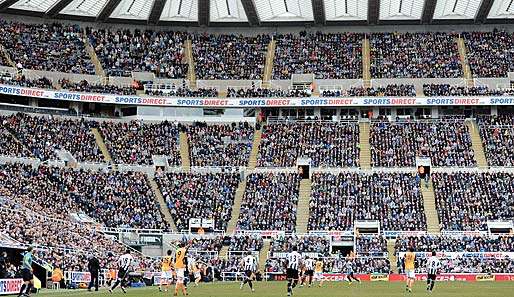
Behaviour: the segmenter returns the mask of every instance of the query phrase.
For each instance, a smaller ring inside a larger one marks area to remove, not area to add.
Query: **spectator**
[[[400,85],[392,84],[385,87],[374,87],[370,88],[358,87],[353,87],[347,90],[323,90],[321,94],[324,97],[380,97],[384,96],[411,97],[416,97],[416,91],[414,85]]]
[[[450,78],[459,78],[463,76],[463,72],[460,61],[457,43],[453,34],[428,32],[418,33],[398,33],[372,33],[370,40],[370,55],[371,63],[370,70],[372,78],[437,78],[441,77]]]
[[[62,88],[62,89],[74,92],[94,93],[98,93],[120,95],[136,95],[136,89],[132,87],[122,87],[113,85],[99,84],[91,84],[87,81],[83,80],[77,83],[70,81],[66,79],[61,79],[59,82]]]
[[[357,122],[322,123],[313,121],[304,123],[276,123],[264,125],[262,138],[259,149],[258,164],[259,167],[291,167],[296,166],[296,162],[298,158],[305,157],[312,159],[311,165],[315,167],[359,167],[359,130]]]
[[[326,33],[316,32],[315,34],[304,32],[297,34],[281,34],[275,37],[276,45],[273,74],[273,79],[290,79],[292,74],[314,74],[316,79],[357,79],[362,78],[362,34],[352,33]]]
[[[247,176],[245,193],[244,194],[238,222],[238,228],[242,230],[279,230],[291,232],[295,230],[297,205],[299,193],[300,175],[291,173],[253,173]],[[278,208],[282,211],[277,212]]]
[[[496,90],[492,90],[485,86],[465,87],[467,86],[455,86],[447,84],[424,84],[423,89],[425,96],[489,96],[501,96],[514,95],[514,90],[502,90],[500,89]]]

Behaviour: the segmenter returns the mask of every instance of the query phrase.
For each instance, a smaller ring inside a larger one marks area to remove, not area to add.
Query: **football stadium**
[[[514,296],[514,0],[0,0],[0,296],[180,296],[219,297],[234,296],[385,297],[410,296],[487,297]]]

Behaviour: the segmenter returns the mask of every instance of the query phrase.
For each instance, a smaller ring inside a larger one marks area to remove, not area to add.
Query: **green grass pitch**
[[[405,296],[414,297],[424,296],[447,297],[459,296],[468,297],[501,297],[514,296],[514,282],[477,282],[473,283],[455,282],[438,282],[434,291],[430,296],[426,291],[424,283],[416,282],[413,293],[406,293],[402,282],[370,282],[359,284],[355,283],[350,285],[346,282],[326,282],[321,289],[316,286],[310,287],[296,288],[293,297],[391,297],[401,297]],[[239,290],[239,283],[225,283],[202,284],[198,287],[189,287],[189,297],[224,297],[228,296],[279,297],[286,297],[286,282],[255,282],[255,293],[250,292],[247,286],[243,290]],[[118,289],[111,295],[105,289],[100,292],[93,293],[82,290],[69,291],[65,290],[55,291],[48,290],[42,291],[41,295],[48,296],[69,297],[82,296],[124,296],[128,297],[165,296],[172,296],[172,292],[163,293],[158,291],[157,287],[148,287],[140,289],[128,289],[128,293],[124,294]]]

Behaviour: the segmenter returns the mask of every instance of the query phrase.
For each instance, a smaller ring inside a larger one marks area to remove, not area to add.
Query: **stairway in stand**
[[[227,234],[233,234],[237,227],[237,223],[239,218],[241,206],[246,187],[246,180],[242,180],[244,181],[240,181],[237,189],[235,195],[234,203],[232,207],[232,210],[231,219],[228,224],[227,230]]]
[[[260,143],[262,138],[262,130],[255,130],[251,153],[250,153],[248,169],[253,170],[251,169],[255,169],[257,165],[257,161],[259,150]]]
[[[103,155],[105,162],[111,162],[113,161],[109,151],[106,146],[104,141],[103,137],[100,132],[97,128],[92,128],[91,130],[95,138],[97,144],[99,148]]]
[[[179,140],[180,150],[180,154],[182,165],[182,169],[186,171],[189,171],[191,166],[188,139],[186,132],[180,132]]]
[[[265,239],[264,242],[263,248],[260,250],[259,255],[259,269],[261,272],[265,271],[265,266],[268,254],[270,250],[271,246],[271,240],[269,239]]]
[[[84,36],[83,40],[86,50],[95,68],[95,74],[104,78],[106,77],[106,74],[100,61],[99,60],[97,55],[88,38]]]
[[[187,61],[188,67],[187,79],[189,80],[189,87],[193,89],[196,89],[197,85],[195,67],[194,59],[193,56],[192,41],[188,39],[188,40],[185,41],[184,46],[184,51],[185,57]]]
[[[0,55],[5,57],[6,63],[7,61],[8,66],[16,68],[16,63],[14,63],[10,57],[9,53],[8,52],[3,45],[0,44]]]
[[[426,216],[427,224],[427,231],[432,234],[436,234],[440,233],[440,227],[438,215],[436,208],[435,194],[432,181],[430,180],[428,183],[428,187],[425,186],[425,181],[421,181],[421,188],[424,204],[424,211]]]
[[[369,40],[366,35],[363,41],[362,52],[362,61],[363,79],[363,83],[365,88],[367,88],[371,87],[371,82],[370,61],[370,45]]]
[[[371,163],[370,146],[369,142],[370,134],[370,123],[367,121],[363,122],[359,122],[359,134],[360,154],[359,158],[360,162],[360,167],[363,169],[371,169]]]
[[[170,212],[167,204],[166,203],[161,191],[155,179],[148,175],[148,180],[153,191],[159,204],[160,209],[162,214],[163,214],[164,218],[169,225],[171,229],[172,232],[176,232],[178,231]]]
[[[397,260],[397,258],[395,252],[395,239],[388,239],[387,241],[387,245],[388,257],[390,262],[391,272],[394,273],[398,273]]]
[[[271,86],[271,82],[273,71],[274,60],[276,47],[276,42],[273,38],[269,43],[268,47],[266,57],[264,70],[262,82],[262,87],[265,88],[270,88]]]
[[[475,158],[477,162],[478,167],[483,168],[488,168],[488,165],[483,145],[483,142],[481,138],[479,129],[478,125],[475,120],[471,119],[467,119],[466,122],[466,126],[468,127],[471,137],[472,144],[472,148],[474,152]]]
[[[457,37],[457,42],[459,54],[460,59],[463,70],[463,78],[465,79],[467,87],[473,87],[474,85],[474,81],[471,69],[470,68],[467,57],[467,52],[465,42],[463,37]]]
[[[310,210],[309,206],[311,195],[312,185],[312,181],[309,179],[304,179],[300,181],[299,197],[297,209],[296,230],[297,233],[308,233],[308,225]]]

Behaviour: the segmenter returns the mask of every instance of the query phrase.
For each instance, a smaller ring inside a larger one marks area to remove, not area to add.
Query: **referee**
[[[438,271],[440,268],[440,262],[438,258],[436,256],[436,252],[434,251],[433,250],[432,255],[429,259],[428,258],[426,270],[427,268],[427,291],[431,293],[432,292],[435,285],[435,283]]]

